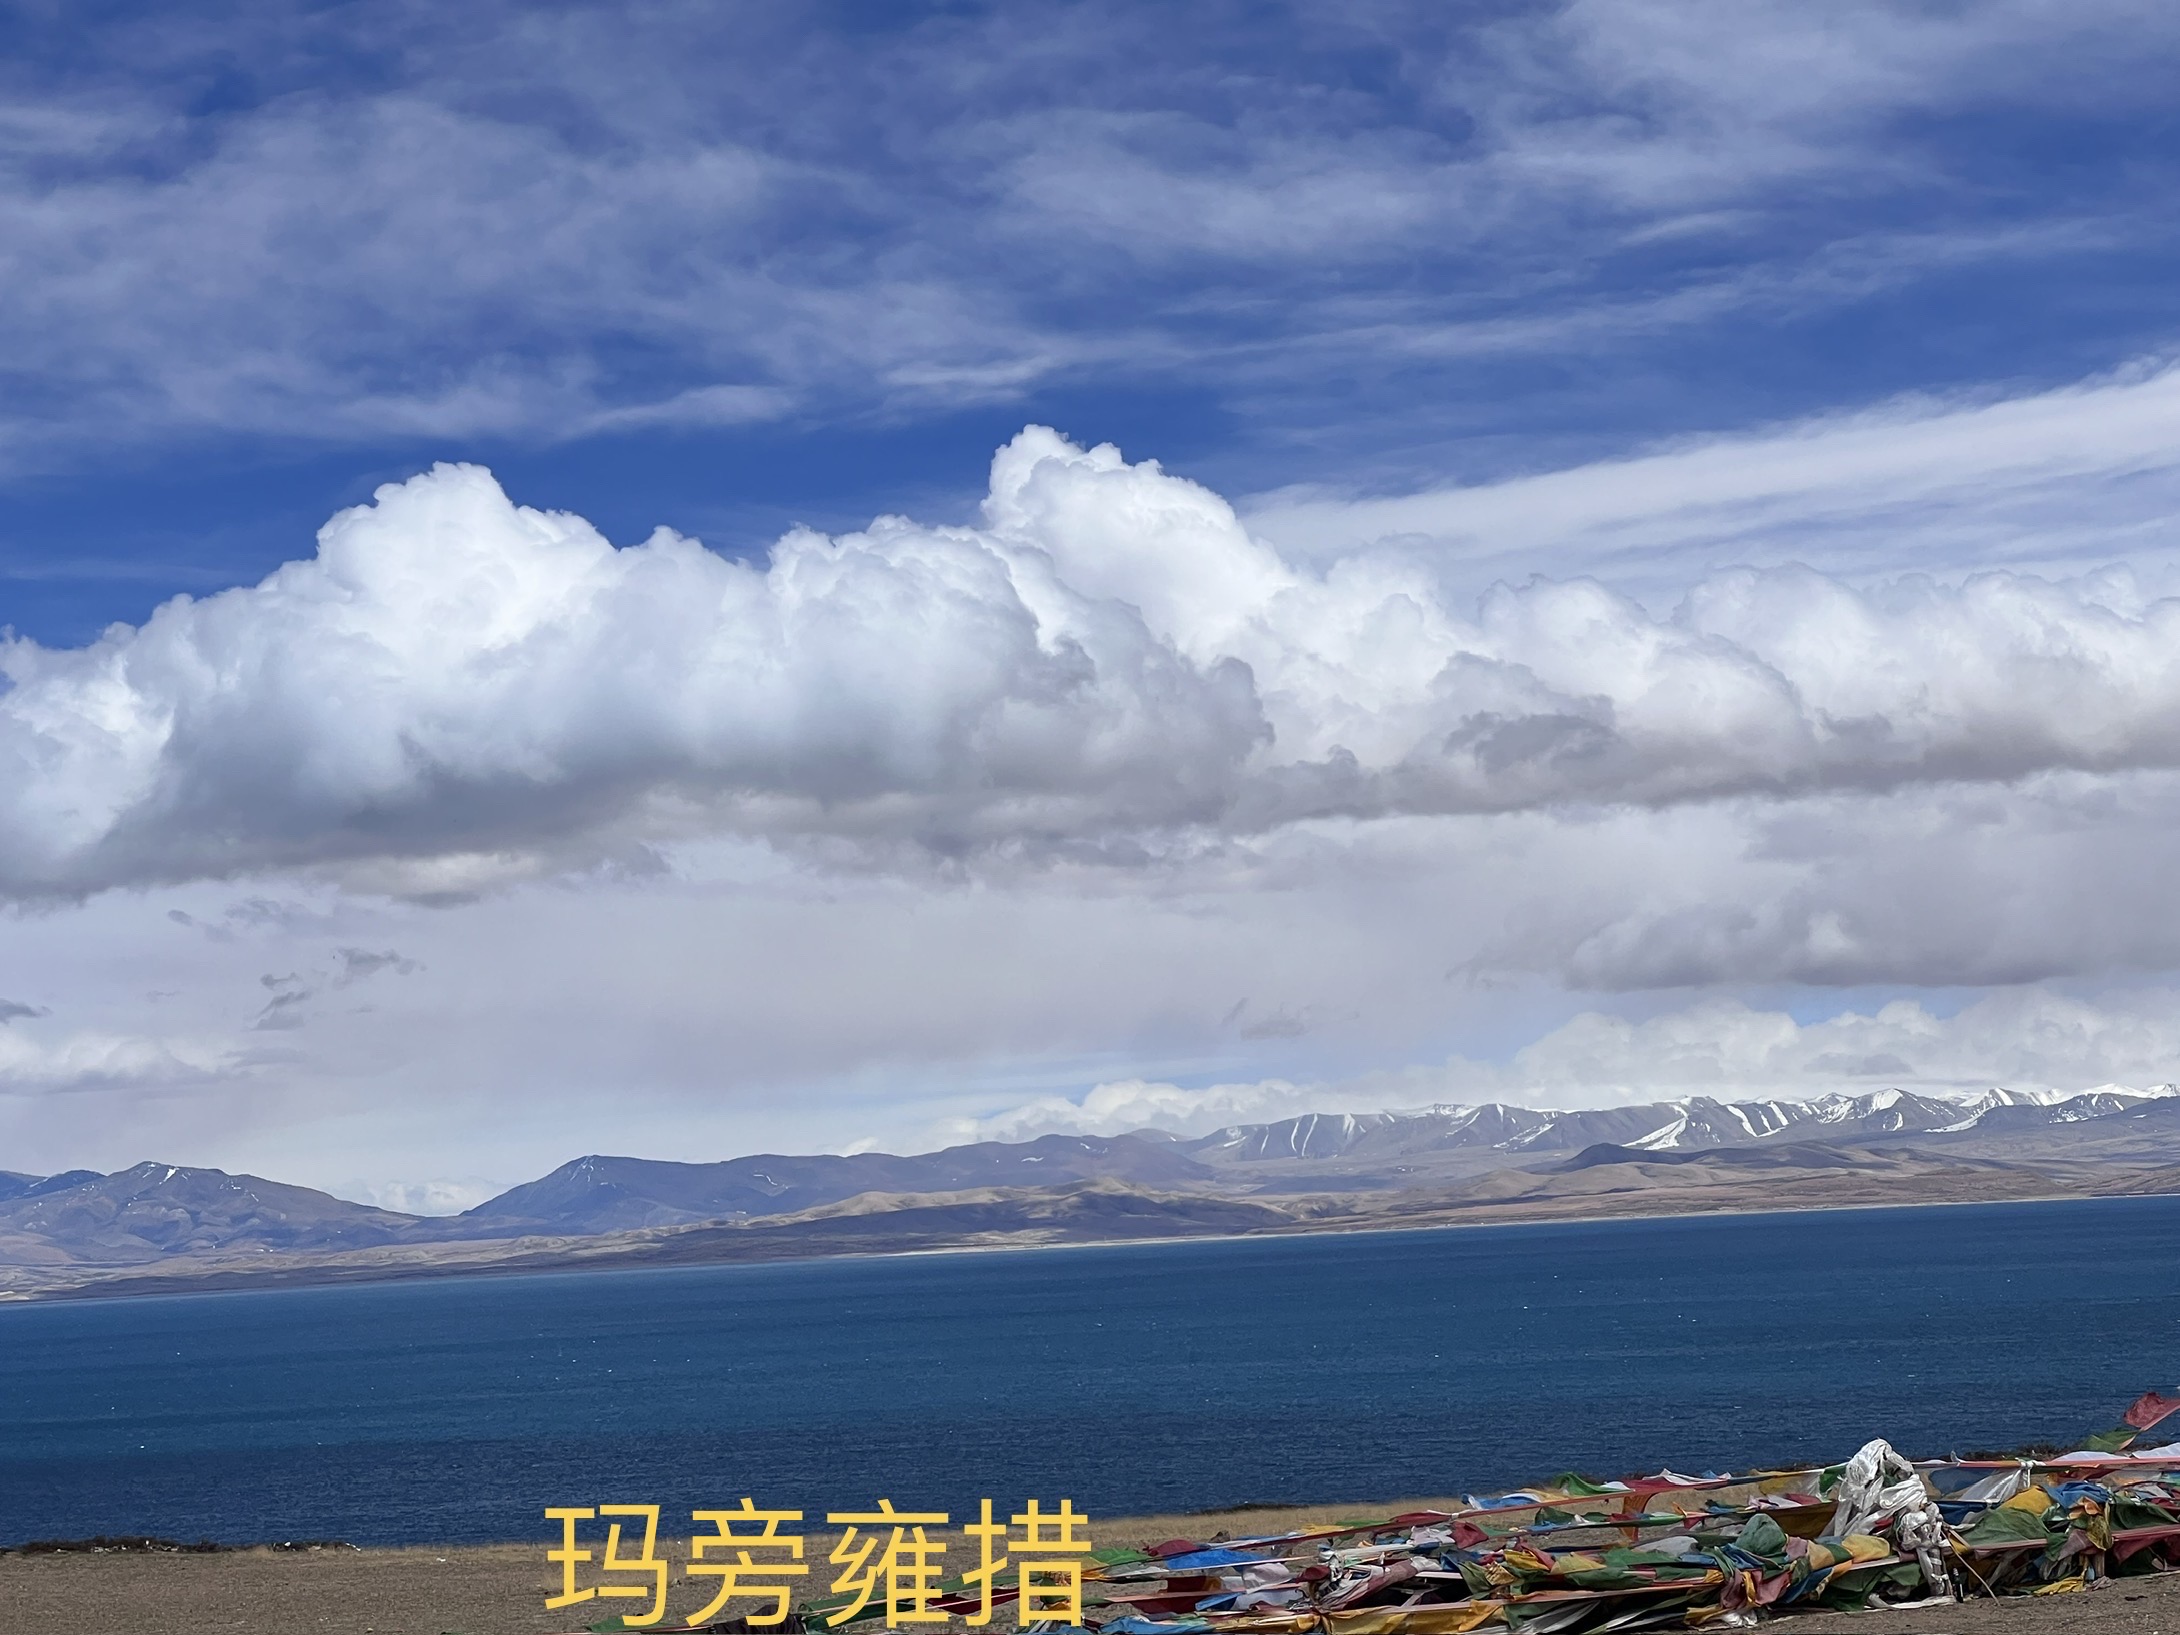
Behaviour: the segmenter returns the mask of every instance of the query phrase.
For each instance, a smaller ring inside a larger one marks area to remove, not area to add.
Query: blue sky
[[[676,1155],[1211,1120],[1488,1095],[1562,1101],[1868,1088],[1853,1061],[1905,1062],[1925,1088],[2178,1078],[2170,820],[2180,800],[2176,230],[2180,13],[2149,3],[1575,0],[1575,4],[15,7],[0,26],[0,626],[0,1168],[217,1161],[399,1201],[448,1203],[597,1147]]]
[[[1367,493],[1483,480],[1915,393],[2012,392],[2060,384],[2172,348],[2176,25],[2157,6],[1699,5],[746,7],[740,6],[17,8],[5,24],[8,402],[0,427],[0,568],[15,629],[70,643],[171,593],[241,583],[302,552],[324,516],[436,458],[485,461],[528,503],[577,509],[626,542],[665,522],[729,550],[761,550],[790,521],[850,527],[885,509],[966,516],[991,448],[1031,420],[1143,454],[1237,496],[1298,482]]]

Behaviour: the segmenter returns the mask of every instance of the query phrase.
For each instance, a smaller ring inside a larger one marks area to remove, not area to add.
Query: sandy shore
[[[65,1630],[112,1635],[561,1635],[605,1616],[589,1605],[557,1613],[541,1605],[556,1583],[541,1540],[525,1545],[293,1553],[262,1550],[210,1554],[0,1556],[0,1635]],[[1780,1627],[1825,1635],[2180,1635],[2180,1573],[2163,1578],[2117,1582],[2086,1594],[1856,1615],[1813,1615],[1780,1621]],[[1098,1521],[1092,1530],[1099,1544],[1140,1545],[1173,1537],[1241,1536],[1456,1502],[1441,1498],[1400,1500],[1384,1506],[1345,1506]],[[702,1598],[678,1575],[669,1619]],[[660,1552],[685,1561],[685,1547]]]

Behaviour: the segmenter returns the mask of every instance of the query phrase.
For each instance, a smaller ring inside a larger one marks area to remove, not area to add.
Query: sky
[[[392,4],[17,5],[0,17],[0,1170],[208,1163],[413,1209],[456,1209],[589,1151],[688,1159],[1168,1128],[1458,1100],[1591,1106],[1677,1096],[2157,1085],[2180,1078],[2180,110],[2180,12],[2143,0],[1794,4],[1733,0],[1457,4]]]

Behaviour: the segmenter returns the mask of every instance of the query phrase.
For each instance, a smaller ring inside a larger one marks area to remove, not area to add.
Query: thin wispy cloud
[[[1263,496],[1246,507],[1249,526],[1299,556],[1352,552],[1362,541],[1418,549],[1450,579],[1471,585],[1541,569],[1677,593],[1693,578],[1729,565],[1808,564],[1849,578],[1919,569],[1942,575],[2004,566],[2062,575],[2132,560],[2156,576],[2180,546],[2171,521],[2180,505],[2180,372],[2160,360],[2045,393],[1917,396],[1751,434],[1694,440],[1632,457],[1497,482],[1376,499],[1294,491]]]
[[[397,7],[281,18],[115,21],[100,59],[47,63],[39,26],[23,24],[0,151],[0,195],[12,227],[0,259],[0,334],[16,407],[0,438],[17,468],[78,459],[85,441],[239,435],[341,441],[478,435],[532,440],[1003,398],[1041,383],[1118,374],[1244,394],[1234,348],[1339,345],[1348,371],[1389,382],[1431,348],[1453,361],[1481,345],[1558,357],[1571,345],[1635,344],[1673,305],[1764,307],[1780,279],[1884,233],[1983,243],[1992,257],[2050,257],[2055,239],[2019,234],[2021,197],[1991,192],[1979,143],[1952,140],[1950,122],[2009,116],[2116,123],[2161,96],[2180,38],[2162,10],[2113,1],[2063,8],[2021,4],[1950,13],[1657,3],[1518,8],[1483,21],[1388,5],[1266,26],[1256,13],[1036,6],[847,29],[817,12],[762,19],[687,6],[526,14]],[[2125,187],[2054,186],[2033,213],[2123,244],[2158,238],[2160,182],[2135,167]],[[1925,276],[1928,259],[1898,254],[1798,298],[1819,309]],[[1361,279],[1399,296],[1403,313],[1372,332],[1344,311]]]

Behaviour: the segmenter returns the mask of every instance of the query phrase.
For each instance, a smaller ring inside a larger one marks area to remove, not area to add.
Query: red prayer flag
[[[2147,1430],[2180,1409],[2180,1396],[2166,1397],[2153,1390],[2142,1395],[2128,1408],[2122,1417],[2125,1424],[2138,1430]]]

